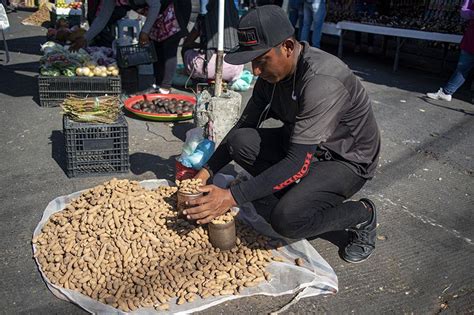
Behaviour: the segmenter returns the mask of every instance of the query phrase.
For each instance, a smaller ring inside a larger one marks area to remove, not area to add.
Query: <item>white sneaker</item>
[[[435,93],[428,93],[426,94],[427,96],[428,97],[435,100],[441,100],[448,101],[448,102],[452,100],[452,95],[446,94],[444,92],[442,88],[441,88]]]
[[[170,94],[171,90],[172,89],[161,88],[161,86],[158,90],[159,94]]]

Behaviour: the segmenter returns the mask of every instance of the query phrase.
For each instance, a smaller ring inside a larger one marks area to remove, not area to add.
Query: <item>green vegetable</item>
[[[69,68],[64,70],[63,69],[62,74],[68,77],[76,76],[75,75],[75,71],[71,68]]]
[[[48,68],[50,69],[42,68],[40,71],[41,75],[47,76],[51,76],[56,77],[61,75],[60,71],[56,69]]]

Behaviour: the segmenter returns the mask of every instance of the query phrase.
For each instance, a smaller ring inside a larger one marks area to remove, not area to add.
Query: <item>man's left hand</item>
[[[143,32],[140,32],[139,39],[139,43],[141,46],[145,46],[149,44],[150,43],[150,39],[148,34]]]
[[[199,190],[208,194],[200,198],[190,201],[188,205],[196,207],[189,208],[183,211],[183,214],[186,215],[187,219],[197,220],[198,225],[208,223],[218,216],[223,214],[231,208],[237,205],[229,189],[223,189],[213,185],[209,185],[198,188]]]

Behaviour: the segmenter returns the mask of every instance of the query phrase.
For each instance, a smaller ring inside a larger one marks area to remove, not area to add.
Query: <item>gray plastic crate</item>
[[[50,107],[59,106],[68,95],[75,95],[79,97],[88,97],[108,95],[121,95],[121,80],[120,76],[108,77],[81,77],[77,76],[71,77],[60,76],[56,77],[44,76],[39,75],[38,78],[38,85],[40,106],[45,107]]]
[[[66,155],[66,167],[68,177],[75,177],[91,175],[105,175],[113,173],[125,173],[129,171],[129,148],[128,125],[123,115],[120,115],[116,123],[111,124],[74,122],[64,114],[63,121],[63,131],[65,139]]]

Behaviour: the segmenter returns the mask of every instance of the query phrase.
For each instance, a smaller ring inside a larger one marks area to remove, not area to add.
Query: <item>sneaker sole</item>
[[[343,256],[341,258],[348,263],[357,264],[362,263],[366,261],[367,261],[367,259],[371,257],[375,250],[371,252],[365,259],[358,261],[351,261],[347,259]]]
[[[430,99],[434,100],[438,100],[450,102],[452,100],[445,99],[438,97],[433,97],[426,95],[426,97],[428,97]]]

